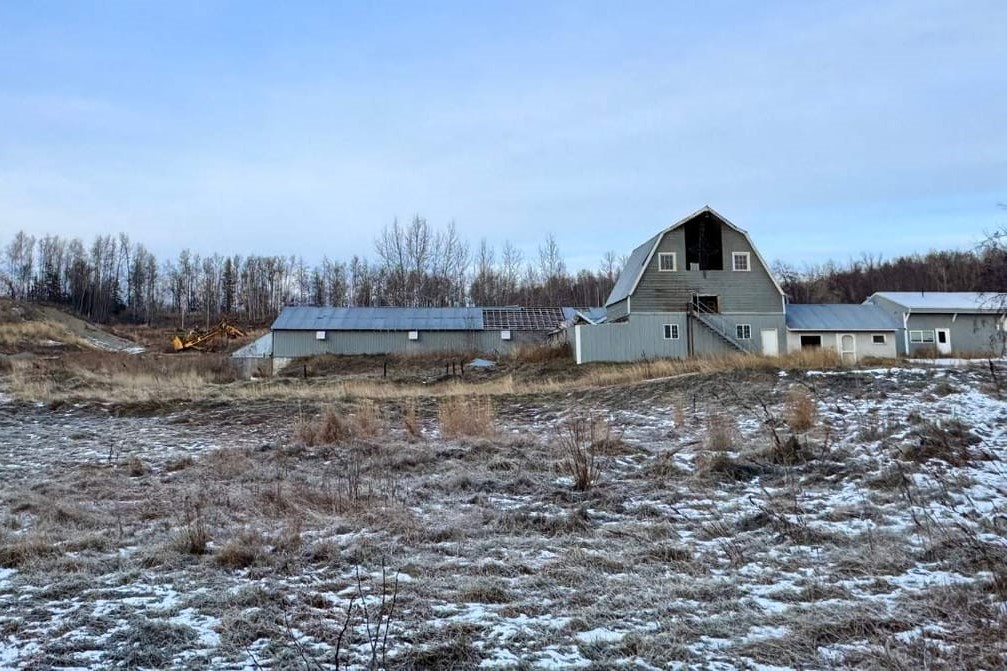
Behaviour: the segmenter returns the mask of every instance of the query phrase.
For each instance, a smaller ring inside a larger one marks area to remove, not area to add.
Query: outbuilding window
[[[662,252],[658,254],[659,267],[659,271],[664,272],[672,272],[677,271],[677,260],[675,252]]]
[[[738,324],[736,327],[736,334],[738,339],[742,339],[744,340],[751,339],[751,325],[747,324]]]
[[[912,330],[909,332],[910,338],[910,342],[915,343],[935,343],[934,331],[930,330]]]
[[[663,327],[664,335],[664,339],[669,340],[675,340],[679,339],[679,324],[664,324]]]
[[[872,334],[872,343],[876,345],[886,345],[886,334]]]
[[[801,335],[800,337],[801,349],[810,348],[821,348],[822,344],[822,339],[821,335]]]
[[[746,272],[751,270],[750,263],[750,252],[732,252],[732,266],[734,271]]]

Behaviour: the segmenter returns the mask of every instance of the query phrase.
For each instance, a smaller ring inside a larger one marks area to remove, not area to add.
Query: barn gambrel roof
[[[635,249],[630,256],[605,304],[607,306],[611,305],[625,299],[634,293],[662,238],[668,233],[682,226],[697,217],[705,213],[709,213],[725,225],[744,236],[758,260],[766,270],[779,293],[783,296],[784,292],[747,232],[734,224],[709,206],[706,206],[683,218],[657,234]]]

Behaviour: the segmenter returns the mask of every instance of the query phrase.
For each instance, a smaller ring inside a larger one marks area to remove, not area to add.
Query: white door
[[[939,353],[944,354],[951,354],[950,329],[935,329],[936,337],[936,346]]]
[[[774,357],[779,355],[779,350],[778,331],[775,329],[761,329],[762,353],[765,356],[772,356]]]
[[[843,334],[839,336],[839,349],[842,363],[855,363],[857,359],[856,354],[856,343],[855,336],[851,334]]]

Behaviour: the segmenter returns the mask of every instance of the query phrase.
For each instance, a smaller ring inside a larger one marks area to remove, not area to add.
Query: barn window
[[[673,272],[677,270],[677,264],[676,253],[672,252],[663,252],[658,254],[659,264],[659,271],[664,272]]]
[[[672,340],[679,339],[679,324],[663,324],[664,335],[664,339],[668,340]]]
[[[734,271],[739,271],[746,272],[751,270],[750,263],[750,252],[732,252],[732,266]]]
[[[800,337],[801,349],[810,348],[821,348],[822,344],[822,339],[821,335],[802,335]]]
[[[738,339],[751,339],[751,325],[747,324],[738,324],[736,327],[736,334]]]
[[[315,338],[315,339],[321,341],[325,340],[326,338],[326,331],[322,330],[316,331]]]
[[[413,341],[415,341],[419,340],[419,332],[414,330],[408,332],[408,340]]]
[[[882,345],[886,344],[886,334],[872,334],[872,340],[873,344]]]
[[[909,332],[910,338],[910,342],[915,343],[934,343],[935,340],[934,335],[934,331],[930,330],[912,330]]]
[[[511,335],[511,331],[509,330],[502,330],[501,333],[501,340],[506,341],[510,341],[512,336]]]
[[[684,233],[686,249],[686,270],[723,270],[723,246],[721,224],[719,220],[711,215],[705,214],[693,219],[684,225]]]

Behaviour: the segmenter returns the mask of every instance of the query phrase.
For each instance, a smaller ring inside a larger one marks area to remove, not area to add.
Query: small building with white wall
[[[872,358],[883,359],[897,357],[901,323],[879,307],[869,304],[788,304],[786,313],[787,335],[787,351],[791,353],[818,349],[835,351],[844,362],[852,363]]]
[[[960,292],[876,292],[864,302],[874,305],[888,313],[899,322],[901,329],[897,352],[906,355],[935,354],[943,356],[966,355],[1003,356],[1005,352],[1005,338],[1007,332],[1007,302],[1002,295],[994,293]]]

